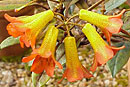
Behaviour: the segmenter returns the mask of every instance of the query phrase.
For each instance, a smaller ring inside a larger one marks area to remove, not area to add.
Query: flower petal
[[[32,65],[31,70],[32,71],[35,73],[40,74],[38,73],[42,73],[46,65],[43,63],[45,62],[43,58],[39,56],[36,56],[36,57]]]
[[[94,60],[92,65],[90,69],[92,72],[96,71],[97,66],[98,68],[98,63],[95,57],[94,56]]]
[[[113,49],[115,55],[117,52],[118,51],[125,48],[125,46],[117,47],[110,46],[111,49]]]
[[[22,62],[28,62],[34,59],[37,55],[35,54],[31,54],[30,56],[26,57],[25,56],[22,60]]]
[[[65,38],[64,43],[65,41],[65,46],[66,60],[66,69],[63,75],[63,78],[62,79],[66,77],[69,82],[73,82],[79,80],[80,80],[85,77],[85,78],[89,78],[93,76],[88,72],[89,71],[85,69],[82,65],[78,57],[78,54],[76,44],[75,38],[73,37],[68,36],[68,37]],[[60,81],[62,81],[61,79]]]
[[[45,62],[45,66],[44,64],[45,67],[45,70],[47,74],[47,75],[52,77],[54,74],[55,64],[52,58],[51,57],[46,59],[44,58]]]
[[[119,33],[123,24],[122,20],[118,18],[109,18],[109,21],[112,23],[108,24],[110,25],[105,28],[106,29],[110,32],[110,33],[115,34]]]
[[[5,13],[4,16],[9,22],[16,22],[17,19],[17,21],[17,22],[21,22],[22,21],[18,21],[18,20],[16,17],[12,17]]]
[[[12,23],[11,23],[7,25],[7,29],[10,36],[11,34],[13,37],[17,37],[24,34],[22,33],[24,32],[17,31]]]
[[[111,33],[105,29],[101,29],[104,34],[106,38],[109,43],[110,46],[111,44],[111,39],[112,33]]]

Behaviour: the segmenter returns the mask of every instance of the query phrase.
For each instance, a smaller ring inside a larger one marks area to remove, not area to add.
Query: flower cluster
[[[37,38],[40,33],[45,27],[53,18],[55,14],[50,10],[49,10],[30,16],[12,17],[7,14],[4,15],[6,19],[10,22],[7,26],[8,33],[14,37],[20,37],[20,41],[21,47],[24,47],[24,43],[26,47],[30,47],[31,45],[32,51],[31,55],[23,58],[21,61],[25,63],[33,60],[33,65],[32,63],[31,71],[39,74],[45,71],[48,76],[52,77],[54,74],[55,65],[56,65],[61,69],[63,68],[61,64],[57,61],[56,62],[55,53],[56,47],[59,30],[54,26],[50,26],[48,27],[43,40],[41,46],[38,48],[35,47],[36,41]],[[85,35],[89,41],[93,48],[95,53],[93,64],[90,69],[93,73],[95,71],[97,67],[103,64],[104,64],[114,56],[118,50],[122,49],[126,46],[123,46],[118,48],[108,45],[97,32],[96,29],[90,24],[93,24],[100,28],[103,32],[106,37],[108,42],[110,43],[110,39],[113,33],[114,34],[119,33],[121,28],[123,24],[121,17],[125,10],[122,11],[119,15],[113,16],[106,16],[82,9],[79,13],[79,18],[84,20],[88,22],[83,28],[82,31]],[[68,35],[64,40],[65,51],[66,61],[66,68],[63,75],[62,79],[58,82],[60,82],[66,77],[69,82],[73,82],[79,80],[83,78],[88,78],[92,77],[92,75],[81,63],[79,59],[76,45],[76,41],[74,37]]]
[[[96,70],[97,66],[99,66],[106,63],[109,60],[115,55],[117,51],[124,48],[125,46],[120,47],[118,48],[110,46],[106,43],[96,31],[97,30],[93,28],[92,25],[90,25],[93,24],[100,28],[106,37],[107,40],[110,44],[110,39],[112,35],[112,34],[116,34],[120,32],[121,26],[122,28],[123,23],[121,19],[121,17],[125,11],[126,10],[121,10],[123,11],[119,14],[114,16],[109,16],[103,15],[82,9],[81,9],[79,13],[79,18],[84,20],[90,23],[92,23],[90,24],[87,24],[83,27],[82,32],[85,34],[93,48],[95,53],[93,64],[91,68],[89,69],[94,72]]]
[[[10,22],[12,22],[7,25],[7,27],[8,33],[14,37],[16,37],[20,36],[20,41],[21,47],[24,47],[24,43],[27,47],[30,47],[31,46],[34,50],[35,46],[36,39],[41,30],[46,26],[48,22],[52,20],[54,15],[52,11],[50,10],[47,11],[36,14],[32,16],[26,16],[16,17],[12,17],[7,14],[4,15],[6,19]]]
[[[96,70],[97,66],[99,66],[106,63],[106,62],[112,58],[117,51],[124,48],[124,46],[118,48],[110,46],[106,43],[96,31],[96,30],[92,25],[88,23],[89,24],[86,24],[82,30],[84,34],[85,34],[93,48],[95,53],[93,65],[92,64],[91,71],[95,72],[94,71]]]
[[[108,42],[110,42],[110,39],[112,34],[116,34],[120,32],[121,26],[122,28],[123,23],[121,19],[122,14],[125,12],[125,9],[123,10],[122,11],[120,14],[113,16],[108,16],[99,14],[91,11],[86,11],[88,10],[81,9],[79,13],[79,15],[80,19],[84,20],[90,23],[95,25],[100,28],[106,37]]]
[[[83,77],[88,78],[92,77],[92,76],[87,69],[85,69],[84,65],[83,67],[79,60],[77,51],[76,42],[74,37],[66,37],[64,41],[65,45],[66,60],[66,69],[63,75],[63,76],[62,80],[65,76],[68,80],[68,81],[73,82],[77,80],[81,80]]]

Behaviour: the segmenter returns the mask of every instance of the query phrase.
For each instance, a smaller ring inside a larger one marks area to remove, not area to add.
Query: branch
[[[101,0],[91,6],[86,10],[89,10],[90,11],[96,7],[104,1],[106,0]]]

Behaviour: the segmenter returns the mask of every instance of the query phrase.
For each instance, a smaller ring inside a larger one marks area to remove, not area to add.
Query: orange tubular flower
[[[30,56],[26,57],[25,56],[22,60],[22,62],[28,62],[34,59],[34,61],[32,65],[31,70],[32,71],[36,73],[40,73],[43,72],[44,69],[48,75],[49,76],[53,76],[54,72],[55,64],[59,66],[60,69],[62,69],[62,67],[60,63],[56,61],[54,56],[55,52],[55,48],[57,40],[58,33],[58,29],[53,26],[52,26],[50,27],[49,27],[48,31],[47,31],[42,43],[41,47],[38,49],[34,49]]]
[[[31,46],[34,50],[35,46],[36,38],[40,32],[46,25],[48,22],[52,20],[54,15],[52,11],[51,10],[47,10],[49,11],[46,11],[36,14],[32,16],[26,16],[16,17],[12,17],[7,14],[4,15],[5,18],[10,22],[12,22],[7,25],[7,27],[8,33],[14,37],[16,37],[20,36],[20,41],[21,47],[24,47],[24,43],[27,47],[30,47]]]
[[[125,11],[125,9],[123,10],[122,11],[120,14],[114,16],[110,16],[102,15],[97,13],[91,12],[93,11],[89,11],[82,9],[81,9],[79,13],[80,20],[81,19],[87,21],[92,24],[96,25],[97,27],[101,28],[102,31],[106,37],[108,42],[110,42],[110,39],[112,34],[116,34],[120,32],[121,26],[122,28],[123,23],[121,19],[121,17]]]
[[[66,61],[66,69],[60,82],[62,81],[65,76],[67,78],[69,82],[73,82],[79,80],[80,80],[85,77],[85,78],[89,78],[93,76],[87,71],[89,70],[85,69],[84,65],[83,67],[79,60],[77,50],[75,39],[74,37],[66,37],[64,41],[65,43],[65,47]]]
[[[114,56],[117,51],[124,48],[126,46],[123,46],[119,48],[109,46],[101,37],[96,31],[96,29],[90,24],[86,24],[82,30],[82,31],[87,37],[94,50],[95,53],[94,60],[93,64],[90,70],[94,72],[96,70],[97,66],[104,64]]]

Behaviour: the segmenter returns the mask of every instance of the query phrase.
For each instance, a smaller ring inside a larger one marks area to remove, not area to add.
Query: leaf
[[[0,2],[0,10],[7,10],[14,9],[20,7],[25,4],[29,2],[29,0],[20,0],[22,1],[18,0],[12,0],[14,1],[8,0],[4,0]]]
[[[7,38],[0,44],[0,47],[1,49],[14,45],[19,43],[19,37],[17,38],[15,38],[11,36]]]
[[[64,1],[65,9],[65,16],[69,15],[68,14],[68,13],[70,6],[74,4],[80,0],[66,0]]]
[[[46,87],[46,83],[52,78],[47,75],[42,74],[42,75],[39,82],[40,84],[40,86],[38,87]]]
[[[65,7],[69,8],[72,4],[74,4],[80,0],[65,0]]]
[[[119,6],[125,2],[127,1],[125,0],[109,0],[109,1],[105,3],[105,8],[107,13],[108,12],[114,9]]]
[[[62,64],[65,64],[66,60],[65,59],[65,55],[64,44],[62,44],[64,43],[60,44],[56,51],[56,58],[59,59],[60,57],[60,61],[58,61]]]
[[[124,23],[122,28],[125,30],[130,30],[130,23],[129,25],[130,21],[130,11],[128,11],[128,13],[127,11],[123,17],[123,23]]]
[[[48,0],[47,1],[49,6],[52,11],[57,5],[58,4],[52,1]]]
[[[6,28],[6,27],[9,22],[4,18],[4,14],[6,13],[10,15],[11,16],[15,16],[16,17],[21,16],[30,15],[34,14],[34,11],[36,7],[35,5],[30,5],[32,6],[28,6],[24,8],[18,12],[14,12],[14,10],[0,10],[0,43],[8,37],[10,36],[7,31]],[[1,50],[0,51],[0,59],[4,56],[13,56],[11,57],[16,56],[23,54],[23,52],[24,52],[28,49],[26,47],[22,48],[21,49],[20,44],[15,44],[17,45],[13,45],[8,47]]]
[[[70,6],[69,10],[69,14],[73,15],[74,9],[75,9],[75,5],[74,4]]]
[[[87,9],[88,7],[87,2],[86,4],[85,0],[79,0],[76,4],[79,9]]]
[[[110,70],[113,77],[115,77],[115,76],[122,68],[127,62],[130,56],[130,42],[125,42],[125,44],[124,42],[125,48],[119,51],[112,59],[107,62],[107,64]]]
[[[21,62],[21,57],[22,59],[23,55],[19,55],[17,56],[2,56],[1,59],[2,61],[7,62]]]
[[[37,85],[38,79],[40,74],[35,74],[37,73],[32,72],[32,79],[33,87],[37,87]]]

